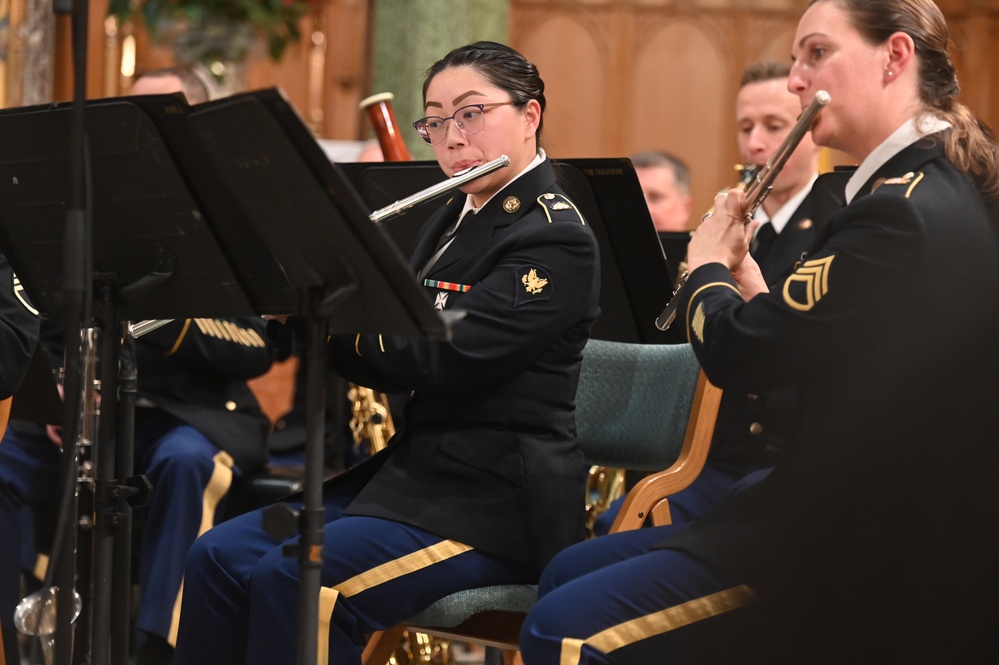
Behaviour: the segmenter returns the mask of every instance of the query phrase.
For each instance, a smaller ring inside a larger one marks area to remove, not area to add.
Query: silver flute
[[[469,182],[484,176],[496,170],[510,165],[510,158],[506,155],[501,155],[500,157],[475,167],[457,173],[448,179],[371,213],[370,218],[374,222],[379,223],[391,218],[401,215],[412,207],[447,193]]]
[[[759,207],[770,194],[775,180],[791,155],[804,136],[812,127],[820,110],[830,102],[830,96],[825,90],[820,90],[816,94],[809,106],[802,112],[794,126],[775,153],[757,173],[746,189],[745,200],[749,205],[745,209],[745,223],[751,222]],[[667,330],[675,318],[677,309],[682,299],[681,295],[689,274],[685,271],[680,277],[675,291],[663,311],[655,321],[656,328],[663,331]]]

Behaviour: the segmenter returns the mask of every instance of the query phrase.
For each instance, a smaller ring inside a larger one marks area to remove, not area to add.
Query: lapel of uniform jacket
[[[409,266],[415,274],[423,267],[435,252],[438,241],[448,228],[456,219],[464,204],[465,198],[464,193],[459,192],[451,198],[425,222],[424,228],[420,232],[409,261]]]
[[[469,223],[467,227],[460,229],[451,245],[443,254],[428,274],[435,274],[447,268],[464,257],[477,256],[498,232],[516,222],[537,203],[536,199],[539,194],[554,187],[555,183],[554,174],[549,161],[547,160],[516,180],[492,198]],[[509,211],[513,206],[504,204],[513,196],[519,203],[515,210]]]

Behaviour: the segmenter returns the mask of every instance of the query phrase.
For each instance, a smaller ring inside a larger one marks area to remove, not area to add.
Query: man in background
[[[685,162],[673,154],[663,151],[646,151],[635,154],[631,159],[643,191],[655,227],[658,232],[686,232],[694,229],[690,224],[692,205],[689,170]]]
[[[189,104],[193,105],[208,101],[210,97],[208,89],[203,80],[192,70],[182,67],[173,67],[154,70],[141,75],[133,83],[128,94],[134,95],[165,94],[183,92]]]
[[[685,525],[704,516],[737,492],[765,477],[776,462],[795,418],[796,396],[792,388],[756,396],[726,390],[722,400],[707,464],[698,479],[688,488],[669,499],[674,524]],[[818,173],[819,149],[806,133],[773,183],[773,190],[755,215],[762,222],[749,249],[769,286],[781,282],[816,239],[823,220],[812,214],[817,200],[808,194]],[[761,61],[745,68],[736,100],[737,139],[741,158],[746,165],[761,167],[772,157],[795,125],[801,108],[799,98],[788,91],[789,65]],[[622,503],[620,499],[595,521],[594,534],[607,533]],[[629,486],[642,476],[628,473]]]

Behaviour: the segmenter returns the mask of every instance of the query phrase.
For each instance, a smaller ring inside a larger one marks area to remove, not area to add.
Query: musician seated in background
[[[39,320],[36,312],[24,298],[22,291],[15,291],[15,278],[6,257],[0,253],[0,399],[10,398],[21,384],[38,341]],[[19,664],[18,643],[13,621],[14,608],[20,599],[20,582],[16,573],[20,568],[20,544],[13,535],[4,532],[0,542],[0,575],[6,571],[14,571],[13,575],[3,575],[0,579],[0,626],[6,663]],[[20,522],[22,515],[20,509],[9,501],[7,492],[0,485],[0,523]],[[0,465],[4,464],[5,447],[0,441]],[[6,482],[0,477],[0,483]]]
[[[653,223],[658,233],[680,233],[692,230],[690,219],[693,204],[690,192],[690,179],[688,166],[682,159],[668,152],[655,150],[637,153],[630,158],[639,180]]]
[[[221,518],[234,475],[262,468],[266,458],[266,439],[270,425],[245,381],[269,369],[275,350],[266,340],[263,319],[178,319],[137,339],[138,397],[135,415],[135,473],[147,475],[153,486],[150,505],[137,511],[143,527],[138,553],[140,600],[135,624],[144,635],[137,657],[139,663],[170,663],[186,552],[197,536]],[[3,588],[19,589],[20,544],[26,537],[20,517],[22,507],[49,509],[58,504],[60,439],[59,429],[13,419],[0,446],[0,504],[11,507],[0,514],[0,531],[11,559],[0,563]],[[19,598],[17,592],[3,596],[2,616],[11,617]],[[46,324],[46,340],[61,340],[61,328]],[[55,344],[47,344],[53,359],[62,356]]]
[[[188,103],[192,105],[208,101],[210,97],[209,91],[203,80],[191,69],[178,66],[152,70],[143,74],[134,80],[129,91],[129,95],[166,94],[178,92],[183,92]]]
[[[142,523],[142,536],[138,552],[140,599],[135,623],[142,636],[137,655],[139,665],[170,662],[176,630],[185,556],[196,537],[222,518],[233,476],[262,468],[267,456],[266,442],[270,425],[245,381],[265,373],[275,358],[274,348],[266,339],[266,322],[261,318],[178,319],[137,339],[138,399],[135,417],[135,473],[146,475],[154,486],[150,504],[136,512]],[[24,538],[21,509],[54,506],[58,501],[58,475],[61,440],[58,429],[21,421],[12,421],[0,448],[0,502],[12,508],[0,514],[0,529],[13,557]],[[46,346],[53,366],[61,365],[62,327],[47,323]],[[3,589],[18,589],[20,567],[17,557],[0,563]],[[1,611],[4,617],[11,617],[18,599],[16,592],[3,594]],[[189,98],[198,99],[198,87],[181,89]],[[137,80],[133,90],[145,91],[145,76]],[[159,80],[156,93],[169,92]],[[187,82],[169,70],[174,81]]]
[[[680,528],[705,515],[725,501],[730,495],[759,480],[772,468],[794,423],[796,400],[794,388],[789,387],[778,390],[762,392],[724,391],[706,467],[691,486],[669,499],[675,528]],[[795,262],[815,243],[824,220],[815,215],[811,187],[818,174],[819,149],[807,133],[788,159],[755,217],[760,223],[749,250],[768,285],[776,285],[794,269]],[[739,152],[744,164],[761,168],[773,157],[794,126],[801,109],[800,99],[788,90],[789,65],[760,61],[746,67],[743,72],[735,110]],[[622,496],[594,522],[594,533],[600,535],[608,532],[623,502]],[[579,551],[584,566],[590,555]],[[640,476],[629,473],[629,486]]]
[[[426,113],[415,125],[447,176],[507,155],[512,164],[468,183],[425,223],[416,240],[409,265],[439,310],[463,313],[448,341],[370,334],[332,336],[329,346],[332,368],[354,383],[384,392],[411,390],[403,426],[380,453],[326,483],[320,627],[330,646],[319,655],[321,662],[358,663],[363,635],[394,625],[449,593],[490,584],[536,583],[542,567],[558,551],[584,537],[584,459],[575,439],[574,404],[583,348],[598,312],[599,258],[594,234],[556,183],[553,165],[540,146],[546,88],[535,66],[511,48],[487,41],[454,49],[429,69],[423,88]],[[264,533],[259,512],[232,519],[199,539],[189,556],[176,661],[179,665],[243,663],[296,663],[299,563],[281,551],[299,537],[280,544]]]
[[[832,216],[820,241],[784,281],[769,289],[748,252],[754,225],[744,223],[745,196],[734,190],[715,198],[715,212],[695,232],[689,248],[690,276],[678,312],[708,378],[726,390],[761,392],[792,384],[800,390],[798,423],[777,466],[768,477],[706,518],[664,542],[652,528],[597,539],[631,538],[634,546],[624,559],[596,561],[593,571],[543,593],[524,624],[521,643],[525,663],[882,663],[983,662],[996,659],[995,601],[998,596],[999,450],[987,433],[999,431],[999,349],[993,334],[999,315],[999,146],[991,132],[960,103],[944,18],[932,0],[813,0],[796,29],[789,87],[807,107],[821,89],[832,96],[811,131],[815,143],[844,151],[860,163],[843,191],[847,205]]]

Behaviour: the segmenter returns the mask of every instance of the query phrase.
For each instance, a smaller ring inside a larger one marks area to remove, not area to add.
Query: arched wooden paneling
[[[661,19],[639,27],[639,37],[634,46],[634,73],[631,78],[630,91],[617,111],[628,130],[622,146],[627,154],[650,149],[666,150],[684,158],[690,169],[694,200],[700,202],[708,200],[719,187],[733,183],[735,176],[732,166],[736,163],[731,91],[726,83],[732,76],[724,45],[720,45],[715,27],[681,18],[672,21]],[[691,131],[691,107],[698,103],[697,126],[703,128],[717,128],[716,131]],[[715,176],[726,172],[729,181],[722,182]]]
[[[608,88],[606,60],[601,44],[607,37],[586,11],[575,13],[557,13],[533,25],[529,31],[522,35],[516,47],[537,66],[541,76],[545,80],[547,105],[543,135],[543,143],[554,157],[570,158],[605,154],[610,149],[605,132],[606,127],[617,120],[609,115],[603,92]]]
[[[760,58],[788,62],[797,22],[808,4],[807,0],[511,0],[510,43],[538,62],[549,88],[558,92],[549,96],[552,104],[547,131],[550,144],[562,156],[625,156],[644,147],[661,147],[677,153],[691,164],[696,211],[708,207],[715,190],[733,182],[732,166],[738,161],[733,115],[734,101],[742,68]],[[999,63],[990,52],[999,37],[999,0],[939,0],[957,47],[953,52],[963,89],[960,99],[995,129],[999,124]],[[836,152],[828,163],[843,163],[844,157]],[[563,114],[562,104],[572,104],[567,118]]]
[[[551,107],[545,139],[554,155],[568,157],[624,156],[642,147],[645,105],[662,110],[653,124],[670,129],[665,145],[689,161],[694,168],[695,210],[710,204],[710,192],[732,180],[731,166],[737,159],[731,116],[739,74],[744,65],[763,57],[786,61],[797,22],[808,0],[510,0],[509,43],[537,62],[548,85]],[[370,9],[368,0],[320,0],[320,45],[313,44],[313,18],[303,21],[304,40],[290,49],[287,59],[276,65],[261,54],[252,60],[247,78],[251,87],[281,85],[297,109],[323,138],[362,139],[368,132],[356,104],[367,92]],[[951,27],[955,61],[962,85],[961,100],[995,129],[999,127],[999,62],[991,53],[999,37],[999,0],[937,0]],[[115,93],[115,71],[106,61],[115,57],[103,26],[107,0],[90,2],[90,39],[88,63],[88,93],[92,97]],[[67,21],[60,17],[56,41],[55,100],[70,99],[72,91]],[[138,29],[139,66],[147,68],[169,64],[170,51],[153,47]],[[650,144],[664,140],[650,131]]]

